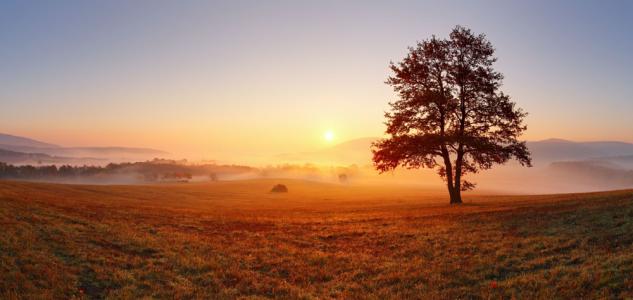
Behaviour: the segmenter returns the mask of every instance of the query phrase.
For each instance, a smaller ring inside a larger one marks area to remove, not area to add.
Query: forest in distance
[[[127,163],[110,163],[104,166],[97,166],[85,165],[81,166],[65,165],[14,165],[0,162],[0,179],[69,183],[112,184],[135,184],[169,182],[178,182],[182,183],[191,182],[229,180],[276,177],[303,177],[307,179],[322,180],[326,174],[342,183],[347,183],[350,178],[359,173],[359,168],[353,165],[348,167],[331,167],[326,170],[309,164],[301,165],[289,164],[256,168],[242,165],[190,164],[183,160],[154,159],[150,161]]]

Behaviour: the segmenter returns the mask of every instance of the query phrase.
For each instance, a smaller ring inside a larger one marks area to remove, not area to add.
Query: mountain
[[[527,144],[535,163],[544,164],[559,161],[598,159],[606,157],[618,157],[622,156],[633,155],[633,144],[629,143],[613,141],[577,142],[559,139],[547,139],[547,140],[528,142]]]
[[[47,154],[39,153],[26,153],[18,152],[2,149],[0,149],[0,162],[3,162],[13,164],[22,164],[38,162],[44,162],[48,163],[55,158]]]
[[[16,165],[52,165],[50,164],[59,165],[65,164],[78,165],[102,165],[107,164],[108,161],[102,159],[92,158],[79,158],[67,157],[53,156],[43,153],[28,153],[12,151],[10,150],[0,149],[0,162]]]
[[[633,169],[633,155],[624,155],[622,156],[615,156],[601,157],[600,160],[608,162],[619,166],[624,168]]]
[[[633,154],[633,144],[629,143],[613,141],[581,142],[576,142],[560,139],[546,139],[548,140],[526,142],[532,155],[535,166],[545,166],[553,162],[560,161],[597,160],[602,159],[612,161],[628,161]],[[331,147],[311,152],[278,155],[276,158],[283,161],[296,162],[329,163],[340,164],[371,164],[371,142],[380,139],[374,136],[347,141]]]
[[[29,154],[43,154],[55,157],[73,158],[77,161],[99,161],[99,163],[133,161],[146,160],[155,158],[168,156],[168,153],[160,150],[145,148],[115,147],[59,147],[43,148],[23,146],[4,146],[0,145],[0,149]]]
[[[44,148],[55,148],[59,147],[59,146],[23,137],[6,134],[0,133],[0,148],[11,147],[21,147]]]
[[[167,156],[169,153],[159,150],[147,148],[121,147],[64,147],[27,138],[5,134],[0,134],[0,149],[6,150],[4,153],[4,158],[11,161],[20,160],[29,157],[33,158],[37,157],[42,158],[33,161],[45,161],[57,163],[73,162],[80,163],[94,163],[101,164],[111,162],[119,162],[144,160]],[[43,154],[49,156],[44,158]]]
[[[622,142],[609,141],[587,142],[576,142],[559,139],[547,139],[549,140],[535,141],[528,142],[527,145],[532,154],[533,159],[536,164],[543,165],[558,161],[581,160],[607,158],[608,157],[624,159],[633,154],[633,144]],[[347,141],[331,147],[311,152],[278,155],[276,158],[290,162],[295,161],[320,163],[367,164],[371,163],[371,143],[379,139],[376,137],[366,137]]]
[[[52,148],[42,149],[45,153],[53,155],[62,155],[80,157],[112,158],[119,157],[153,156],[163,156],[169,154],[163,151],[149,148],[116,147],[63,147],[61,148]]]
[[[608,162],[600,161],[567,161],[565,162],[553,162],[548,168],[552,175],[557,175],[564,178],[585,186],[597,186],[602,188],[617,189],[629,188],[633,186],[633,170],[621,168],[620,166]]]

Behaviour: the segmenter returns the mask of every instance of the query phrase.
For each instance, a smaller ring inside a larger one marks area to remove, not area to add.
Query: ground
[[[347,186],[292,180],[252,180],[246,181],[144,186],[87,186],[0,181],[0,298],[180,298],[286,298],[293,299],[334,298],[380,299],[389,298],[447,299],[462,298],[632,298],[633,292],[633,191],[535,196],[503,196],[465,195],[465,205],[450,207],[443,191],[401,186]],[[271,186],[284,183],[290,191],[284,194],[269,193]]]

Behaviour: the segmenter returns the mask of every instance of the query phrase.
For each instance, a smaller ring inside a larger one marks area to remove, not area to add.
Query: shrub
[[[271,192],[276,193],[286,193],[288,192],[288,188],[285,185],[281,184],[276,184],[271,190]]]

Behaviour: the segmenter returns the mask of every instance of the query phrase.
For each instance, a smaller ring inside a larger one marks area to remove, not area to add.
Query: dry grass
[[[403,298],[631,298],[633,292],[633,191],[542,196],[497,196],[471,195],[462,207],[447,207],[444,192],[400,187],[342,186],[283,180],[290,190],[287,194],[267,193],[277,181],[260,180],[206,184],[143,186],[81,186],[8,182],[0,182],[0,298],[227,298],[357,298],[362,299]]]

